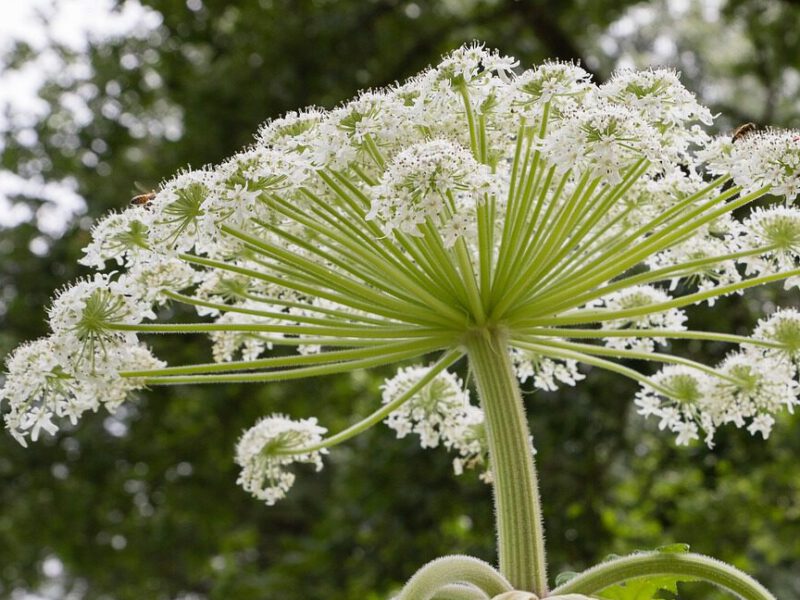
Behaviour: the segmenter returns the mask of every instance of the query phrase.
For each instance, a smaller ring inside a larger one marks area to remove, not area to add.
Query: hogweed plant
[[[372,414],[332,436],[312,417],[266,416],[242,435],[235,452],[240,486],[270,506],[285,496],[295,480],[292,463],[309,463],[319,470],[329,449],[384,421],[400,436],[417,435],[423,447],[443,446],[453,453],[456,473],[475,468],[494,490],[499,568],[466,556],[443,557],[419,569],[396,598],[403,600],[450,600],[621,597],[608,592],[626,581],[659,587],[681,579],[706,580],[746,600],[775,598],[746,574],[707,556],[664,550],[617,558],[549,587],[534,452],[518,382],[529,379],[543,391],[577,384],[588,367],[611,371],[642,385],[633,400],[639,413],[675,435],[679,445],[713,442],[716,429],[728,423],[767,439],[777,417],[798,404],[797,368],[800,361],[800,312],[785,308],[760,321],[750,337],[688,328],[687,308],[772,282],[800,286],[800,211],[791,204],[800,191],[800,135],[777,129],[713,138],[704,131],[713,118],[670,70],[621,71],[599,86],[578,65],[552,62],[518,73],[516,60],[474,45],[456,50],[434,68],[389,89],[366,92],[334,110],[306,109],[266,123],[253,146],[220,165],[181,173],[164,183],[148,204],[108,215],[97,224],[81,263],[101,271],[58,292],[48,312],[52,335],[20,346],[7,360],[5,425],[22,445],[102,407],[112,412],[136,390],[163,385],[290,380],[400,364]],[[139,340],[143,334],[191,334],[209,333],[214,362],[168,367]],[[720,364],[711,366],[669,353],[673,340],[724,342],[734,348]],[[157,308],[169,302],[191,305],[206,321],[198,323],[155,323]],[[643,373],[625,365],[630,359],[660,365]],[[468,365],[466,382],[449,370],[464,359]]]

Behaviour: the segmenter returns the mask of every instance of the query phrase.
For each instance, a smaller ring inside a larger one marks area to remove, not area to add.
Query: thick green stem
[[[566,583],[553,590],[554,595],[573,593],[594,594],[610,586],[635,578],[656,575],[688,576],[706,581],[728,591],[745,600],[776,600],[774,596],[754,579],[732,566],[710,557],[691,553],[684,554],[674,553],[652,552],[618,558],[600,564],[578,575]]]
[[[393,600],[430,600],[437,597],[438,592],[455,584],[467,584],[483,592],[489,597],[511,590],[511,584],[489,564],[479,559],[462,555],[453,555],[436,559],[420,568],[406,584],[400,594]]]
[[[501,331],[484,328],[475,332],[465,341],[472,370],[474,374],[486,420],[491,468],[493,476],[500,572],[509,579],[515,589],[532,591],[542,598],[547,595],[547,585],[544,538],[537,479],[534,465],[532,445],[519,387],[511,366],[506,336]]]

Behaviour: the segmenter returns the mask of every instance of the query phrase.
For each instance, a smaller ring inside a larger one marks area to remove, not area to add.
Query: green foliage
[[[609,600],[655,600],[661,598],[674,598],[678,593],[678,583],[683,582],[696,581],[691,577],[661,576],[648,576],[629,580],[623,583],[606,588],[599,593],[597,597]],[[690,546],[684,543],[674,543],[657,548],[657,552],[681,554],[689,552]]]
[[[661,577],[651,577],[635,579],[606,589],[599,593],[598,597],[609,600],[652,600],[660,598],[668,598],[671,596],[664,596],[663,592],[669,592],[676,595],[678,591],[677,585],[678,581],[674,577],[663,576]]]

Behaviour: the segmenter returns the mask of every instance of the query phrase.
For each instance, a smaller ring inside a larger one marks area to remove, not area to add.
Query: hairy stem
[[[405,585],[399,595],[393,600],[430,600],[434,598],[442,598],[441,591],[451,589],[454,584],[467,584],[483,592],[490,597],[511,590],[511,584],[490,565],[479,559],[462,555],[452,555],[433,560],[418,570],[415,574]]]
[[[754,579],[732,566],[715,559],[702,555],[690,553],[683,554],[675,553],[652,552],[632,555],[611,560],[600,564],[582,573],[554,590],[552,594],[557,595],[572,593],[593,594],[608,587],[630,579],[654,575],[664,575],[687,576],[704,580],[732,593],[744,600],[776,600],[774,596]]]
[[[544,538],[537,478],[533,458],[533,451],[519,387],[513,373],[505,333],[483,327],[469,336],[466,343],[471,368],[474,373],[486,420],[491,468],[494,481],[494,495],[500,571],[519,590],[528,590],[542,597],[547,595],[547,583]]]

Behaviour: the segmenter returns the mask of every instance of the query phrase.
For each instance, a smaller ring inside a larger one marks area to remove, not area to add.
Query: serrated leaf
[[[575,577],[580,573],[576,572],[570,571],[565,571],[560,573],[556,576],[555,581],[556,586],[560,586],[565,583],[569,581]]]
[[[683,582],[696,581],[696,579],[688,576],[667,576],[659,575],[639,578],[628,581],[624,583],[609,587],[596,594],[597,597],[606,600],[655,600],[658,593],[663,591],[677,594],[677,582]]]
[[[675,543],[666,545],[656,548],[656,552],[667,553],[685,553],[689,552],[690,548],[690,544],[680,543]]]

